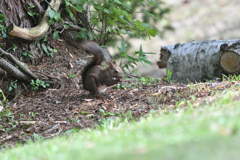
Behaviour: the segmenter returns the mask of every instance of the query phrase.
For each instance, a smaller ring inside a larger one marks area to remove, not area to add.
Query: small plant
[[[13,43],[13,51],[15,52],[17,49],[17,45]]]
[[[32,89],[35,90],[39,90],[41,86],[42,87],[45,88],[49,86],[49,84],[45,83],[45,82],[38,79],[36,81],[32,80],[31,80],[30,84],[32,85]]]
[[[56,22],[60,20],[61,16],[60,12],[55,12],[53,9],[49,11],[49,24],[52,25]],[[56,39],[58,36],[58,32],[56,32],[58,31],[54,32],[55,36]]]
[[[167,81],[171,82],[171,79],[172,73],[168,68],[167,70]]]
[[[6,21],[6,19],[3,13],[1,14],[0,15],[0,29],[1,31],[0,36],[1,40],[2,38],[6,38],[7,37],[6,32],[6,28],[2,23]]]
[[[104,117],[110,116],[114,116],[117,115],[112,112],[104,113],[106,112],[102,109],[99,110],[101,116]]]
[[[43,139],[44,137],[41,135],[39,135],[35,133],[33,133],[33,137],[34,141],[39,141]]]
[[[77,133],[81,130],[77,128],[72,128],[74,129],[70,129],[65,132],[65,134],[66,134],[69,135],[67,134]]]
[[[30,59],[31,58],[32,58],[33,53],[30,51],[29,53],[25,52],[22,52],[22,55]]]
[[[68,77],[69,76],[71,78],[73,78],[77,76],[74,74],[69,73]]]
[[[126,52],[128,47],[126,45],[125,47],[125,42],[123,38],[122,39],[121,48],[118,47],[119,52],[120,50],[121,57],[121,61],[120,65],[125,73],[126,71],[126,69],[130,72],[132,73],[131,68],[134,71],[135,66],[137,66],[137,62],[141,62],[145,67],[146,65],[147,64],[152,65],[153,63],[151,61],[147,60],[147,54],[156,54],[152,52],[143,52],[142,48],[142,44],[140,47],[139,51],[136,51],[133,55],[133,56],[128,55]],[[124,58],[128,60],[128,62],[123,65],[123,62],[122,62]]]
[[[0,90],[0,97],[4,98],[3,99],[3,101],[0,101],[0,107],[4,108],[0,111],[0,122],[2,118],[3,117],[7,117],[8,121],[11,121],[13,117],[13,113],[9,110],[8,105],[7,106],[8,101],[5,96],[1,89]],[[4,110],[5,108],[5,112]]]
[[[50,48],[50,50],[51,52],[49,52],[45,44],[43,42],[41,46],[42,46],[42,48],[47,55],[48,56],[54,57],[53,56],[52,52],[56,52],[58,51],[55,49]]]
[[[30,6],[29,2],[27,1],[26,0],[27,11],[28,15],[32,17],[36,25],[37,22],[34,16],[37,15],[39,14],[31,11],[31,9],[35,8],[35,6]]]
[[[126,112],[125,114],[122,108],[120,108],[121,114],[121,121],[128,122],[135,122],[135,119],[134,119],[130,110],[127,110],[127,114]]]
[[[13,81],[12,80],[9,86],[9,92],[12,91],[12,90],[17,88],[17,84],[16,86],[17,80]]]
[[[105,130],[107,129],[111,130],[114,126],[118,126],[124,123],[130,123],[128,122],[134,123],[135,121],[135,120],[132,115],[131,111],[129,110],[125,113],[121,107],[120,109],[121,113],[113,113],[111,112],[105,113],[103,109],[101,109],[99,110],[101,115],[107,117],[105,116],[114,115],[114,117],[104,118],[103,117],[100,121],[100,126],[96,126],[96,127],[100,127],[101,130]]]
[[[235,75],[230,75],[228,76],[223,74],[222,76],[222,80],[225,81],[239,81],[240,79],[240,75],[237,75],[233,74]]]
[[[100,121],[100,126],[95,126],[98,127],[102,130],[106,130],[107,129],[111,130],[113,127],[113,126],[117,126],[121,123],[115,119],[111,118],[102,118]]]
[[[36,114],[33,112],[31,112],[31,116],[34,117],[36,117]]]
[[[152,85],[156,86],[157,84],[157,83],[161,82],[161,79],[160,78],[156,79],[149,77],[151,76],[147,76],[145,77],[137,78],[133,79],[136,81],[134,82],[119,84],[117,84],[115,85],[117,89],[135,88],[142,88],[142,85]],[[127,81],[127,78],[126,79]]]

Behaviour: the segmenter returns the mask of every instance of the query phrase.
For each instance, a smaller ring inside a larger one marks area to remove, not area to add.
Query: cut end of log
[[[221,57],[220,63],[222,68],[223,68],[223,70],[230,74],[239,72],[240,70],[240,57],[237,53],[230,51],[226,51],[225,53],[224,51]]]
[[[168,67],[167,66],[168,59],[170,58],[171,54],[171,53],[167,48],[163,47],[162,47],[160,51],[160,61],[157,62],[158,67],[161,69]]]
[[[160,69],[163,69],[167,67],[167,62],[165,61],[158,61],[157,64]]]

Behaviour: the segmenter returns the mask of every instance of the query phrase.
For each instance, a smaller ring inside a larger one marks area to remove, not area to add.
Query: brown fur
[[[107,68],[103,68],[101,65],[102,62],[104,57],[102,50],[102,49],[99,45],[94,42],[86,40],[82,40],[81,47],[90,52],[94,55],[94,57],[92,61],[86,66],[85,66],[83,70],[82,75],[83,88],[88,91],[89,91],[95,95],[99,93],[104,92],[102,89],[107,88],[105,87],[111,86],[122,80],[123,77],[122,70],[116,62],[109,62],[109,66]]]

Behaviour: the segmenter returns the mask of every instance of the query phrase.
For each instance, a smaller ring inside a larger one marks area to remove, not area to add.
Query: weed
[[[233,74],[235,75],[230,75],[228,76],[223,74],[222,76],[222,80],[225,81],[239,81],[240,79],[240,75],[237,75]]]
[[[7,106],[8,101],[5,96],[1,89],[0,90],[0,97],[3,97],[3,101],[0,101],[0,107],[2,107],[2,110],[0,112],[0,121],[1,121],[3,117],[7,117],[8,121],[11,122],[13,118],[13,113],[9,110],[8,105]]]
[[[11,81],[9,87],[9,92],[12,91],[12,90],[17,88],[17,84],[16,86],[17,82],[17,80],[13,81]]]
[[[77,76],[74,74],[69,73],[68,77],[69,75],[69,78],[73,78]]]
[[[101,116],[104,117],[111,116],[115,116],[116,114],[112,112],[104,113],[106,112],[102,109],[99,110]]]
[[[22,55],[30,59],[31,58],[32,58],[33,53],[30,51],[29,53],[25,52],[22,52]]]
[[[117,89],[122,89],[133,88],[137,88],[141,89],[142,87],[142,85],[152,85],[156,86],[157,84],[157,83],[161,82],[161,79],[160,78],[156,79],[149,77],[151,76],[147,76],[145,77],[137,78],[133,79],[135,80],[128,83],[118,84],[115,85]],[[131,79],[127,79],[126,77],[126,81],[130,80]]]
[[[49,86],[49,84],[45,83],[45,82],[38,79],[36,81],[32,80],[31,80],[30,84],[32,85],[32,89],[35,90],[39,90],[41,86],[42,87],[45,88]]]
[[[171,82],[171,79],[172,73],[168,68],[167,70],[167,81]]]
[[[39,135],[35,133],[33,133],[33,137],[34,141],[39,141],[43,139],[43,136],[41,135]]]
[[[70,129],[65,132],[65,134],[70,135],[68,134],[77,133],[81,130],[77,128],[72,128],[74,129]]]
[[[1,14],[0,15],[0,29],[1,31],[0,36],[1,40],[2,38],[6,38],[7,37],[6,32],[6,28],[3,24],[4,21],[5,23],[6,19],[6,18],[3,13]]]

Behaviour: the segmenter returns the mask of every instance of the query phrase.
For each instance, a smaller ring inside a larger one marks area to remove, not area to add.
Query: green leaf
[[[56,12],[54,16],[54,18],[57,22],[59,20],[61,16],[59,12]]]
[[[88,114],[88,112],[86,111],[82,111],[82,114]]]
[[[108,14],[110,14],[110,10],[109,10],[105,8],[104,7],[103,11]]]
[[[119,4],[121,4],[123,3],[118,0],[115,0],[113,1]]]
[[[125,42],[123,37],[122,39],[120,51],[122,55],[122,52],[125,53],[127,49],[126,45],[125,47]]]
[[[145,54],[155,54],[157,53],[151,52],[142,52]]]
[[[72,6],[76,11],[81,12],[84,10],[83,6]]]
[[[108,116],[114,116],[116,115],[112,112],[109,112],[104,115]]]
[[[31,9],[35,7],[36,6],[30,6],[27,8],[31,8]]]
[[[52,49],[53,52],[57,53],[57,49]]]
[[[155,37],[157,33],[158,32],[154,29],[150,29],[146,28],[146,30],[147,34],[153,37]]]
[[[101,116],[104,116],[105,115],[105,111],[102,109],[99,110]]]
[[[74,74],[69,74],[69,77],[73,77],[72,78],[77,76]]]
[[[141,31],[144,30],[144,27],[143,27],[141,22],[138,20],[136,20],[136,23],[138,27]]]
[[[93,3],[93,7],[97,10],[102,11],[104,9],[101,5],[101,3],[95,4],[97,3]]]
[[[157,19],[154,15],[148,12],[144,11],[141,12],[143,13],[154,18],[155,19]]]
[[[113,9],[115,12],[115,14],[116,12],[118,16],[121,12],[122,11],[116,8],[114,6]]]
[[[55,12],[54,10],[50,10],[49,12],[49,16],[52,20],[54,18]]]
[[[72,0],[72,4],[77,4],[78,2],[78,0]]]
[[[27,52],[22,52],[23,57],[24,56],[27,56]]]
[[[0,18],[0,22],[2,22],[6,21],[6,18],[4,16],[1,20]]]
[[[139,58],[140,62],[144,65],[146,65],[144,63],[151,65],[153,64],[153,63],[145,58]]]
[[[49,53],[46,46],[44,45],[46,44],[43,44],[41,45],[43,49],[45,52],[46,53],[49,55]],[[38,79],[37,78],[37,80],[38,80]]]
[[[140,58],[143,54],[142,45],[142,44],[140,46],[139,53]]]
[[[140,2],[146,7],[147,7],[146,3],[144,1]]]
[[[79,37],[82,38],[87,38],[87,33],[85,32],[79,32]]]
[[[59,36],[58,32],[59,33],[58,31],[54,31],[53,36],[54,39],[57,40]]]
[[[151,25],[146,23],[142,23],[142,26],[145,28],[152,29],[152,26]]]
[[[114,26],[115,25],[116,25],[115,21],[109,20],[108,19],[107,23]]]
[[[170,81],[171,79],[172,73],[168,68],[167,70],[167,80]]]
[[[30,12],[26,12],[28,13],[28,15],[32,16],[34,15]]]
[[[126,30],[122,29],[121,28],[120,33],[125,34],[127,33]]]
[[[157,4],[152,0],[147,0],[151,5],[156,6]]]

